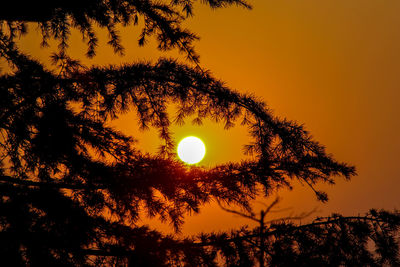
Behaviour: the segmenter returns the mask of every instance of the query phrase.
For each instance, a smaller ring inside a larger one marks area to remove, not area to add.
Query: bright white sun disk
[[[198,138],[194,136],[190,136],[183,139],[179,142],[177,150],[179,158],[183,161],[188,164],[194,164],[199,162],[204,158],[206,150],[205,146],[201,139]]]

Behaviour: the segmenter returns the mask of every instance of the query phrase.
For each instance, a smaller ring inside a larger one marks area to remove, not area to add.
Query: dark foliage
[[[64,51],[68,46],[68,41],[72,28],[79,30],[88,47],[87,56],[94,57],[98,40],[94,28],[95,24],[102,28],[106,28],[109,34],[108,44],[112,46],[116,53],[123,53],[124,49],[121,45],[120,38],[117,28],[118,23],[123,26],[140,24],[142,29],[138,41],[139,45],[144,45],[150,36],[155,36],[158,43],[158,49],[167,50],[174,48],[187,55],[188,59],[197,63],[199,58],[194,49],[192,42],[199,38],[187,29],[181,27],[182,22],[189,16],[193,16],[193,8],[194,0],[153,1],[149,0],[64,0],[46,1],[14,0],[0,9],[0,21],[5,20],[0,26],[0,31],[3,35],[7,34],[12,39],[27,32],[27,21],[35,22],[41,30],[43,40],[42,45],[47,47],[49,38],[58,39],[60,51]],[[243,0],[206,0],[201,1],[213,8],[219,8],[234,5],[250,8],[252,7]]]
[[[53,71],[19,51],[15,43],[15,36],[24,31],[23,23],[10,16],[0,30],[0,54],[9,64],[12,72],[0,75],[0,256],[2,263],[12,266],[28,265],[33,266],[97,266],[101,265],[134,266],[216,266],[223,263],[229,266],[250,266],[258,263],[269,266],[366,266],[399,265],[397,240],[400,216],[397,212],[373,211],[362,217],[342,217],[338,215],[319,219],[307,225],[295,225],[290,218],[277,221],[265,221],[268,209],[257,220],[248,202],[260,194],[267,196],[278,187],[288,186],[295,179],[309,186],[321,201],[327,201],[327,195],[314,188],[318,182],[334,183],[335,176],[350,177],[356,173],[354,167],[338,162],[297,123],[275,117],[263,102],[251,96],[233,91],[207,72],[169,59],[161,59],[154,64],[146,62],[128,64],[121,66],[85,67],[65,54],[70,27],[78,27],[84,35],[93,35],[93,21],[109,29],[113,47],[120,52],[118,39],[113,33],[117,22],[130,23],[139,15],[144,17],[145,23],[142,37],[153,34],[157,36],[161,49],[177,48],[186,52],[192,61],[197,62],[191,43],[195,36],[179,27],[183,14],[191,15],[192,1],[173,1],[170,5],[143,1],[87,1],[82,8],[57,2],[48,7],[51,12],[40,20],[44,38],[52,37],[61,40],[60,52],[51,57],[59,71]],[[228,129],[238,122],[248,127],[252,139],[245,151],[253,154],[252,160],[222,164],[210,169],[186,166],[173,157],[174,144],[169,129],[171,123],[183,123],[192,115],[196,124],[207,118],[223,124]],[[247,217],[260,223],[259,228],[214,234],[203,234],[185,239],[165,235],[148,227],[138,226],[141,213],[169,222],[176,231],[180,230],[185,214],[199,211],[200,207],[211,200],[243,208]],[[134,139],[108,126],[109,122],[128,110],[136,112],[141,128],[155,127],[164,143],[157,155],[146,154],[136,149]],[[241,1],[206,1],[212,8],[233,4],[248,5]],[[178,112],[172,117],[166,109],[173,102]],[[89,55],[93,55],[95,44],[89,37]]]

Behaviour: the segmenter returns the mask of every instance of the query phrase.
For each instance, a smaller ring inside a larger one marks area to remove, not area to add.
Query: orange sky
[[[318,0],[275,1],[267,0],[252,1],[254,9],[250,11],[235,7],[214,11],[202,6],[195,9],[195,16],[188,21],[188,26],[202,38],[196,45],[201,57],[201,65],[213,72],[214,76],[225,81],[230,87],[243,92],[250,92],[264,99],[277,116],[295,120],[304,124],[315,138],[327,147],[327,151],[337,159],[356,165],[359,175],[348,182],[339,179],[335,187],[320,186],[328,191],[331,200],[325,205],[317,202],[310,189],[297,186],[293,191],[280,193],[283,198],[280,207],[293,207],[294,211],[307,211],[317,207],[319,211],[316,215],[326,215],[332,212],[339,212],[346,215],[362,213],[371,208],[400,208],[399,180],[400,120],[400,89],[400,1],[396,0]],[[241,146],[247,142],[246,130],[240,127],[226,132],[221,125],[207,123],[201,127],[188,125],[181,127],[173,127],[177,141],[187,135],[196,135],[206,142],[207,154],[202,164],[209,166],[217,163],[240,160],[243,156]],[[156,59],[160,56],[184,58],[174,53],[166,54],[156,51],[152,42],[142,49],[136,46],[137,32],[134,28],[122,29],[122,38],[126,51],[126,57],[117,57],[105,44],[107,40],[103,30],[100,34],[100,47],[94,60],[82,59],[87,64],[116,64],[141,60]],[[202,230],[226,229],[247,222],[211,206],[203,210],[202,214],[188,218],[184,229],[184,233],[193,233]],[[127,133],[139,139],[141,149],[155,153],[158,143],[156,135],[153,131],[139,133],[131,114],[121,118],[117,125]],[[22,49],[46,62],[52,49],[40,49],[37,34],[31,34],[21,40]],[[71,55],[82,58],[86,48],[80,41],[80,35],[74,35],[71,41]]]

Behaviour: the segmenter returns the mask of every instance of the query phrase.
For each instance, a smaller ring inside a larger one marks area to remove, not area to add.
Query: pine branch
[[[76,190],[97,189],[103,189],[107,188],[105,186],[95,185],[90,185],[76,184],[61,182],[40,182],[28,180],[24,180],[3,175],[0,175],[0,182],[5,182],[10,184],[14,184],[26,186],[31,186],[35,187],[48,188],[69,189]]]
[[[71,28],[77,28],[87,39],[88,51],[86,56],[91,57],[95,55],[97,43],[97,37],[93,28],[95,24],[108,30],[109,38],[108,44],[113,48],[115,53],[122,54],[124,49],[115,28],[120,22],[124,27],[132,24],[136,25],[139,16],[145,21],[139,41],[139,45],[143,45],[147,37],[155,36],[159,50],[168,50],[176,48],[187,55],[187,59],[198,65],[199,58],[192,44],[198,37],[188,30],[180,27],[185,19],[184,10],[188,11],[186,15],[190,14],[193,7],[193,1],[172,1],[172,4],[149,0],[103,1],[99,0],[79,1],[64,0],[40,4],[40,0],[34,4],[26,0],[18,0],[0,10],[0,21],[8,21],[10,26],[15,21],[32,21],[37,23],[42,31],[43,44],[48,46],[48,39],[53,38],[59,41],[60,51],[64,51],[68,44]],[[213,8],[220,8],[235,5],[250,9],[251,7],[248,3],[242,0],[210,0],[202,2]],[[17,35],[26,32],[26,27],[9,27],[11,40]],[[1,26],[0,33],[7,33]]]
[[[369,215],[365,216],[347,216],[333,217],[335,218],[328,217],[323,221],[313,222],[308,224],[300,225],[289,225],[289,227],[282,230],[278,229],[264,232],[263,237],[277,236],[281,235],[286,235],[297,231],[301,232],[303,230],[310,228],[335,224],[342,222],[347,223],[355,221],[359,222],[360,221],[368,223],[392,223],[386,219],[378,217],[372,217]],[[202,247],[207,246],[213,246],[219,244],[220,242],[227,243],[249,240],[260,237],[259,233],[252,234],[248,234],[236,236],[231,238],[227,238],[217,242],[213,241],[199,242],[194,242],[192,246],[198,246]],[[400,227],[400,214],[396,214],[398,221],[394,224],[398,227]],[[270,227],[275,223],[269,223]]]

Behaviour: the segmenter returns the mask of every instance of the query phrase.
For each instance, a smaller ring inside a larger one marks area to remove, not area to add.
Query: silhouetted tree
[[[14,7],[7,12],[1,10],[0,53],[12,70],[0,75],[0,262],[6,266],[121,266],[215,266],[222,263],[231,266],[251,266],[257,264],[268,266],[365,266],[400,265],[397,240],[400,218],[398,212],[376,211],[357,217],[343,217],[339,215],[318,219],[307,225],[296,225],[288,218],[270,222],[265,218],[273,205],[260,213],[259,219],[251,209],[249,201],[261,193],[267,196],[277,188],[290,185],[292,180],[296,179],[310,186],[320,201],[327,201],[327,195],[314,187],[319,182],[334,183],[334,177],[340,175],[348,179],[356,173],[354,167],[336,161],[297,123],[274,117],[264,103],[251,96],[233,91],[198,65],[198,57],[193,48],[194,33],[180,27],[182,20],[192,13],[193,0],[175,0],[168,4],[146,0],[132,1],[56,1],[36,14]],[[219,165],[213,168],[189,167],[174,158],[172,137],[168,128],[172,122],[166,106],[172,102],[179,108],[172,121],[183,124],[188,116],[195,116],[194,122],[199,123],[207,117],[230,128],[239,121],[248,127],[252,140],[245,150],[253,155],[252,160]],[[86,67],[66,54],[70,27],[77,27],[88,41],[88,56],[93,56],[97,42],[93,24],[108,28],[111,43],[116,52],[123,52],[115,28],[117,23],[130,24],[142,18],[145,22],[139,44],[149,35],[155,35],[161,50],[176,48],[185,53],[195,67],[169,59],[161,59],[154,63],[133,63],[120,66]],[[211,200],[243,208],[240,214],[260,223],[255,229],[245,228],[233,232],[201,234],[195,237],[181,238],[138,225],[141,212],[171,223],[175,230],[179,231],[186,213],[199,212],[200,207]],[[127,111],[136,111],[141,128],[156,127],[164,144],[157,155],[145,154],[136,149],[132,138],[108,126],[109,122]],[[59,68],[55,71],[19,51],[15,39],[26,31],[25,20],[38,22],[45,42],[52,37],[60,40],[59,52],[52,55],[53,63]],[[242,0],[206,0],[212,8],[234,4],[250,7]]]

